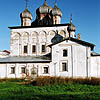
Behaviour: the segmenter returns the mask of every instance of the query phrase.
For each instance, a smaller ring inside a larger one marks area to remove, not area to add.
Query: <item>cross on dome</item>
[[[25,0],[26,2],[26,9],[28,6],[28,1],[30,0]]]
[[[72,14],[71,12],[71,17],[70,21],[72,24]]]

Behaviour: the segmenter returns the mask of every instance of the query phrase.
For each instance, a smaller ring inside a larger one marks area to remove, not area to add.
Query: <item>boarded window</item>
[[[63,57],[67,57],[68,53],[67,50],[63,50]]]
[[[46,49],[45,45],[42,45],[42,52],[45,52],[46,50]]]
[[[48,67],[44,67],[44,74],[48,74]]]
[[[15,74],[15,67],[11,67],[11,74]]]
[[[25,67],[22,67],[21,69],[21,73],[25,73]]]
[[[27,53],[28,49],[27,51],[27,46],[24,46],[24,53]]]
[[[35,53],[36,51],[36,45],[33,45],[32,48],[32,53]]]
[[[68,63],[64,63],[66,62],[62,63],[62,71],[68,71]]]

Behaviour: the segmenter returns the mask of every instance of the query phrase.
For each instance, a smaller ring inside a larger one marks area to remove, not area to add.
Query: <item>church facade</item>
[[[100,77],[100,55],[94,52],[93,51],[95,45],[91,43],[81,40],[80,34],[79,34],[77,39],[75,35],[76,28],[72,22],[72,17],[69,24],[61,24],[61,19],[62,13],[60,9],[58,8],[56,2],[53,8],[48,5],[46,0],[45,0],[43,5],[39,7],[36,11],[36,18],[32,23],[32,15],[26,6],[25,10],[20,14],[21,20],[21,26],[13,27],[9,27],[11,31],[10,52],[10,53],[6,51],[1,53],[0,60],[0,78],[22,78],[29,77],[48,76],[53,76],[72,77],[76,78],[79,77],[83,77],[81,78],[90,77]]]

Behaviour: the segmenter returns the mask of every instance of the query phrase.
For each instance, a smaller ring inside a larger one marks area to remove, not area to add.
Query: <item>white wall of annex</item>
[[[6,78],[7,74],[6,73],[6,68],[7,68],[6,64],[0,64],[0,78]]]
[[[95,56],[91,57],[91,77],[95,77],[100,78],[100,56]]]

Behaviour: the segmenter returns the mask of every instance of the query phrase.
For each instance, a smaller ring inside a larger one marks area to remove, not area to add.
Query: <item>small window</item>
[[[27,53],[27,46],[24,46],[24,53]]]
[[[69,54],[67,54],[67,50],[63,50],[63,57],[65,57]]]
[[[36,45],[33,45],[32,48],[32,53],[35,53],[36,51]]]
[[[48,74],[48,67],[44,67],[44,74]]]
[[[25,67],[22,67],[21,69],[21,73],[25,73]]]
[[[68,67],[67,63],[63,62],[65,63],[62,63],[62,71],[68,71]]]
[[[15,72],[15,67],[11,67],[11,74],[14,74]]]
[[[42,45],[42,52],[45,52],[46,50],[45,45]]]

